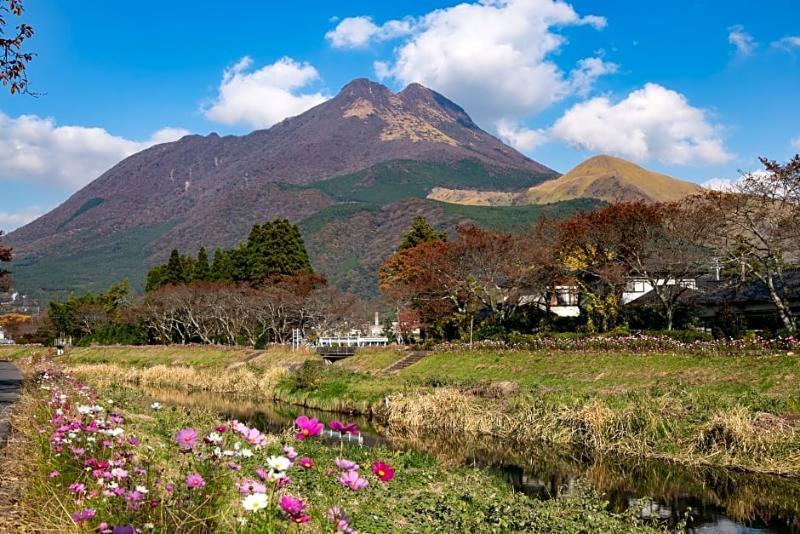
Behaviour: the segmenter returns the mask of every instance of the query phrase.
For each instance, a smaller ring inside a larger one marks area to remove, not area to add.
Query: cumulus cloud
[[[206,117],[214,121],[229,125],[242,124],[257,128],[269,127],[287,117],[297,115],[327,100],[330,97],[320,92],[303,92],[304,88],[319,78],[319,74],[313,66],[306,62],[300,63],[288,57],[283,57],[274,63],[252,71],[253,60],[246,56],[224,72],[217,97],[204,111]]]
[[[508,120],[502,119],[495,124],[497,133],[501,140],[518,150],[525,152],[530,151],[547,141],[547,135],[545,131],[540,129],[530,129]]]
[[[700,184],[703,188],[710,189],[720,191],[734,191],[739,181],[738,179],[734,180],[726,178],[712,178]]]
[[[82,187],[121,160],[152,145],[176,140],[190,132],[175,128],[165,128],[156,132],[147,140],[137,141],[114,135],[102,128],[77,126],[58,126],[53,118],[44,118],[33,115],[23,115],[13,118],[0,112],[0,181],[16,181],[46,184],[70,190]]]
[[[551,58],[565,46],[566,39],[556,31],[562,27],[587,25],[599,30],[606,25],[606,19],[598,16],[581,16],[568,4],[559,0],[486,0],[476,3],[462,3],[452,7],[435,10],[419,18],[388,22],[379,26],[366,17],[344,18],[328,37],[335,46],[347,47],[362,46],[371,41],[389,38],[387,28],[399,23],[407,34],[393,52],[391,59],[374,63],[376,72],[380,78],[391,78],[403,84],[419,82],[453,99],[461,105],[479,122],[494,124],[497,120],[530,116],[571,94],[586,92],[597,77],[614,71],[617,67],[598,58],[588,58],[580,62],[572,74],[563,71]]]
[[[783,50],[787,52],[793,52],[800,49],[800,36],[785,36],[778,40],[771,43],[771,47],[778,49]]]
[[[732,158],[724,146],[719,127],[709,122],[705,111],[690,105],[684,95],[654,83],[648,83],[641,89],[632,92],[621,101],[614,103],[607,97],[597,97],[577,104],[566,111],[551,128],[551,135],[580,148],[596,152],[608,152],[641,162],[654,159],[667,164],[722,163]]]
[[[371,41],[383,41],[393,39],[411,33],[414,25],[413,19],[391,20],[379,26],[374,23],[371,17],[366,16],[346,17],[332,30],[327,32],[325,36],[335,48],[358,48],[366,46]]]
[[[0,230],[8,233],[34,220],[47,212],[52,208],[44,208],[40,206],[34,206],[12,212],[0,211]]]
[[[728,28],[728,42],[735,46],[735,55],[740,58],[751,56],[757,46],[755,39],[748,33],[747,33],[742,25],[735,25]]]
[[[578,95],[585,96],[589,93],[597,79],[604,75],[618,72],[618,65],[614,63],[605,61],[598,57],[589,57],[580,60],[576,68],[571,72],[570,77],[571,84],[574,90]]]

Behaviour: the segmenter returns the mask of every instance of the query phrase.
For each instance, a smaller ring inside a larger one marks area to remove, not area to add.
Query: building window
[[[633,293],[643,293],[645,290],[645,283],[642,281],[628,281],[626,284],[626,292]]]

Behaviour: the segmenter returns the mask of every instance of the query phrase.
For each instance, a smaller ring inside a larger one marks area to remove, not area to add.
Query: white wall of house
[[[648,280],[632,278],[627,281],[625,291],[622,292],[621,303],[625,305],[636,300],[653,291],[653,286]],[[669,286],[679,284],[684,287],[696,289],[696,279],[682,279],[678,281],[674,279],[659,279],[657,282],[658,286],[668,285]]]

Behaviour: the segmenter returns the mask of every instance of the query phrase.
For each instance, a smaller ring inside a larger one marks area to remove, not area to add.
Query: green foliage
[[[174,248],[166,264],[156,266],[147,273],[146,290],[151,291],[163,286],[210,280],[246,282],[256,287],[271,277],[303,273],[314,274],[299,228],[285,219],[277,219],[262,225],[254,225],[246,241],[232,250],[216,250],[212,265],[209,265],[206,249],[201,246],[196,258],[182,255]]]
[[[78,297],[72,295],[62,302],[52,300],[49,305],[49,318],[55,328],[55,333],[70,336],[77,340],[85,339],[88,344],[94,336],[99,336],[98,341],[113,343],[133,342],[134,339],[141,339],[138,334],[134,333],[135,328],[129,325],[123,326],[121,320],[122,309],[130,303],[131,293],[127,280],[111,286],[105,293],[94,294],[90,292]]]
[[[59,225],[57,229],[60,230],[65,227],[71,222],[78,217],[84,213],[104,203],[105,200],[102,198],[93,198],[88,200],[77,209],[69,218]]]
[[[463,160],[455,164],[448,164],[402,160],[398,160],[379,164],[365,170],[312,184],[309,188],[319,189],[340,202],[362,202],[381,206],[407,198],[425,198],[434,186],[467,189],[517,190],[532,186],[552,177],[548,174],[541,174],[491,167],[475,160]]]
[[[602,207],[604,202],[593,199],[579,199],[542,205],[502,206],[472,206],[430,201],[443,209],[446,214],[467,218],[481,228],[487,228],[505,231],[519,230],[534,224],[543,217],[558,219],[567,217],[579,212],[588,211]]]
[[[205,281],[211,279],[211,270],[207,253],[205,247],[201,246],[198,252],[197,260],[195,261],[193,277],[194,280]]]
[[[416,216],[413,220],[410,229],[403,237],[398,250],[403,250],[413,248],[422,243],[436,241],[446,240],[447,236],[446,233],[436,231],[429,224],[425,218],[421,216]]]

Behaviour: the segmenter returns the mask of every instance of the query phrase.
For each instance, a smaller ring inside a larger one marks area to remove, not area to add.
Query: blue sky
[[[243,133],[298,113],[334,94],[353,77],[369,77],[398,90],[411,81],[421,82],[463,105],[482,127],[509,142],[534,159],[563,172],[594,153],[613,153],[668,174],[702,183],[712,179],[735,179],[739,170],[756,170],[758,155],[784,160],[800,150],[800,3],[790,0],[764,2],[693,0],[666,2],[612,1],[490,0],[480,3],[432,2],[135,2],[27,0],[25,18],[37,31],[29,46],[39,55],[30,66],[31,88],[44,94],[37,98],[0,94],[0,229],[9,230],[55,206],[120,159],[155,142],[174,139],[185,133]]]

